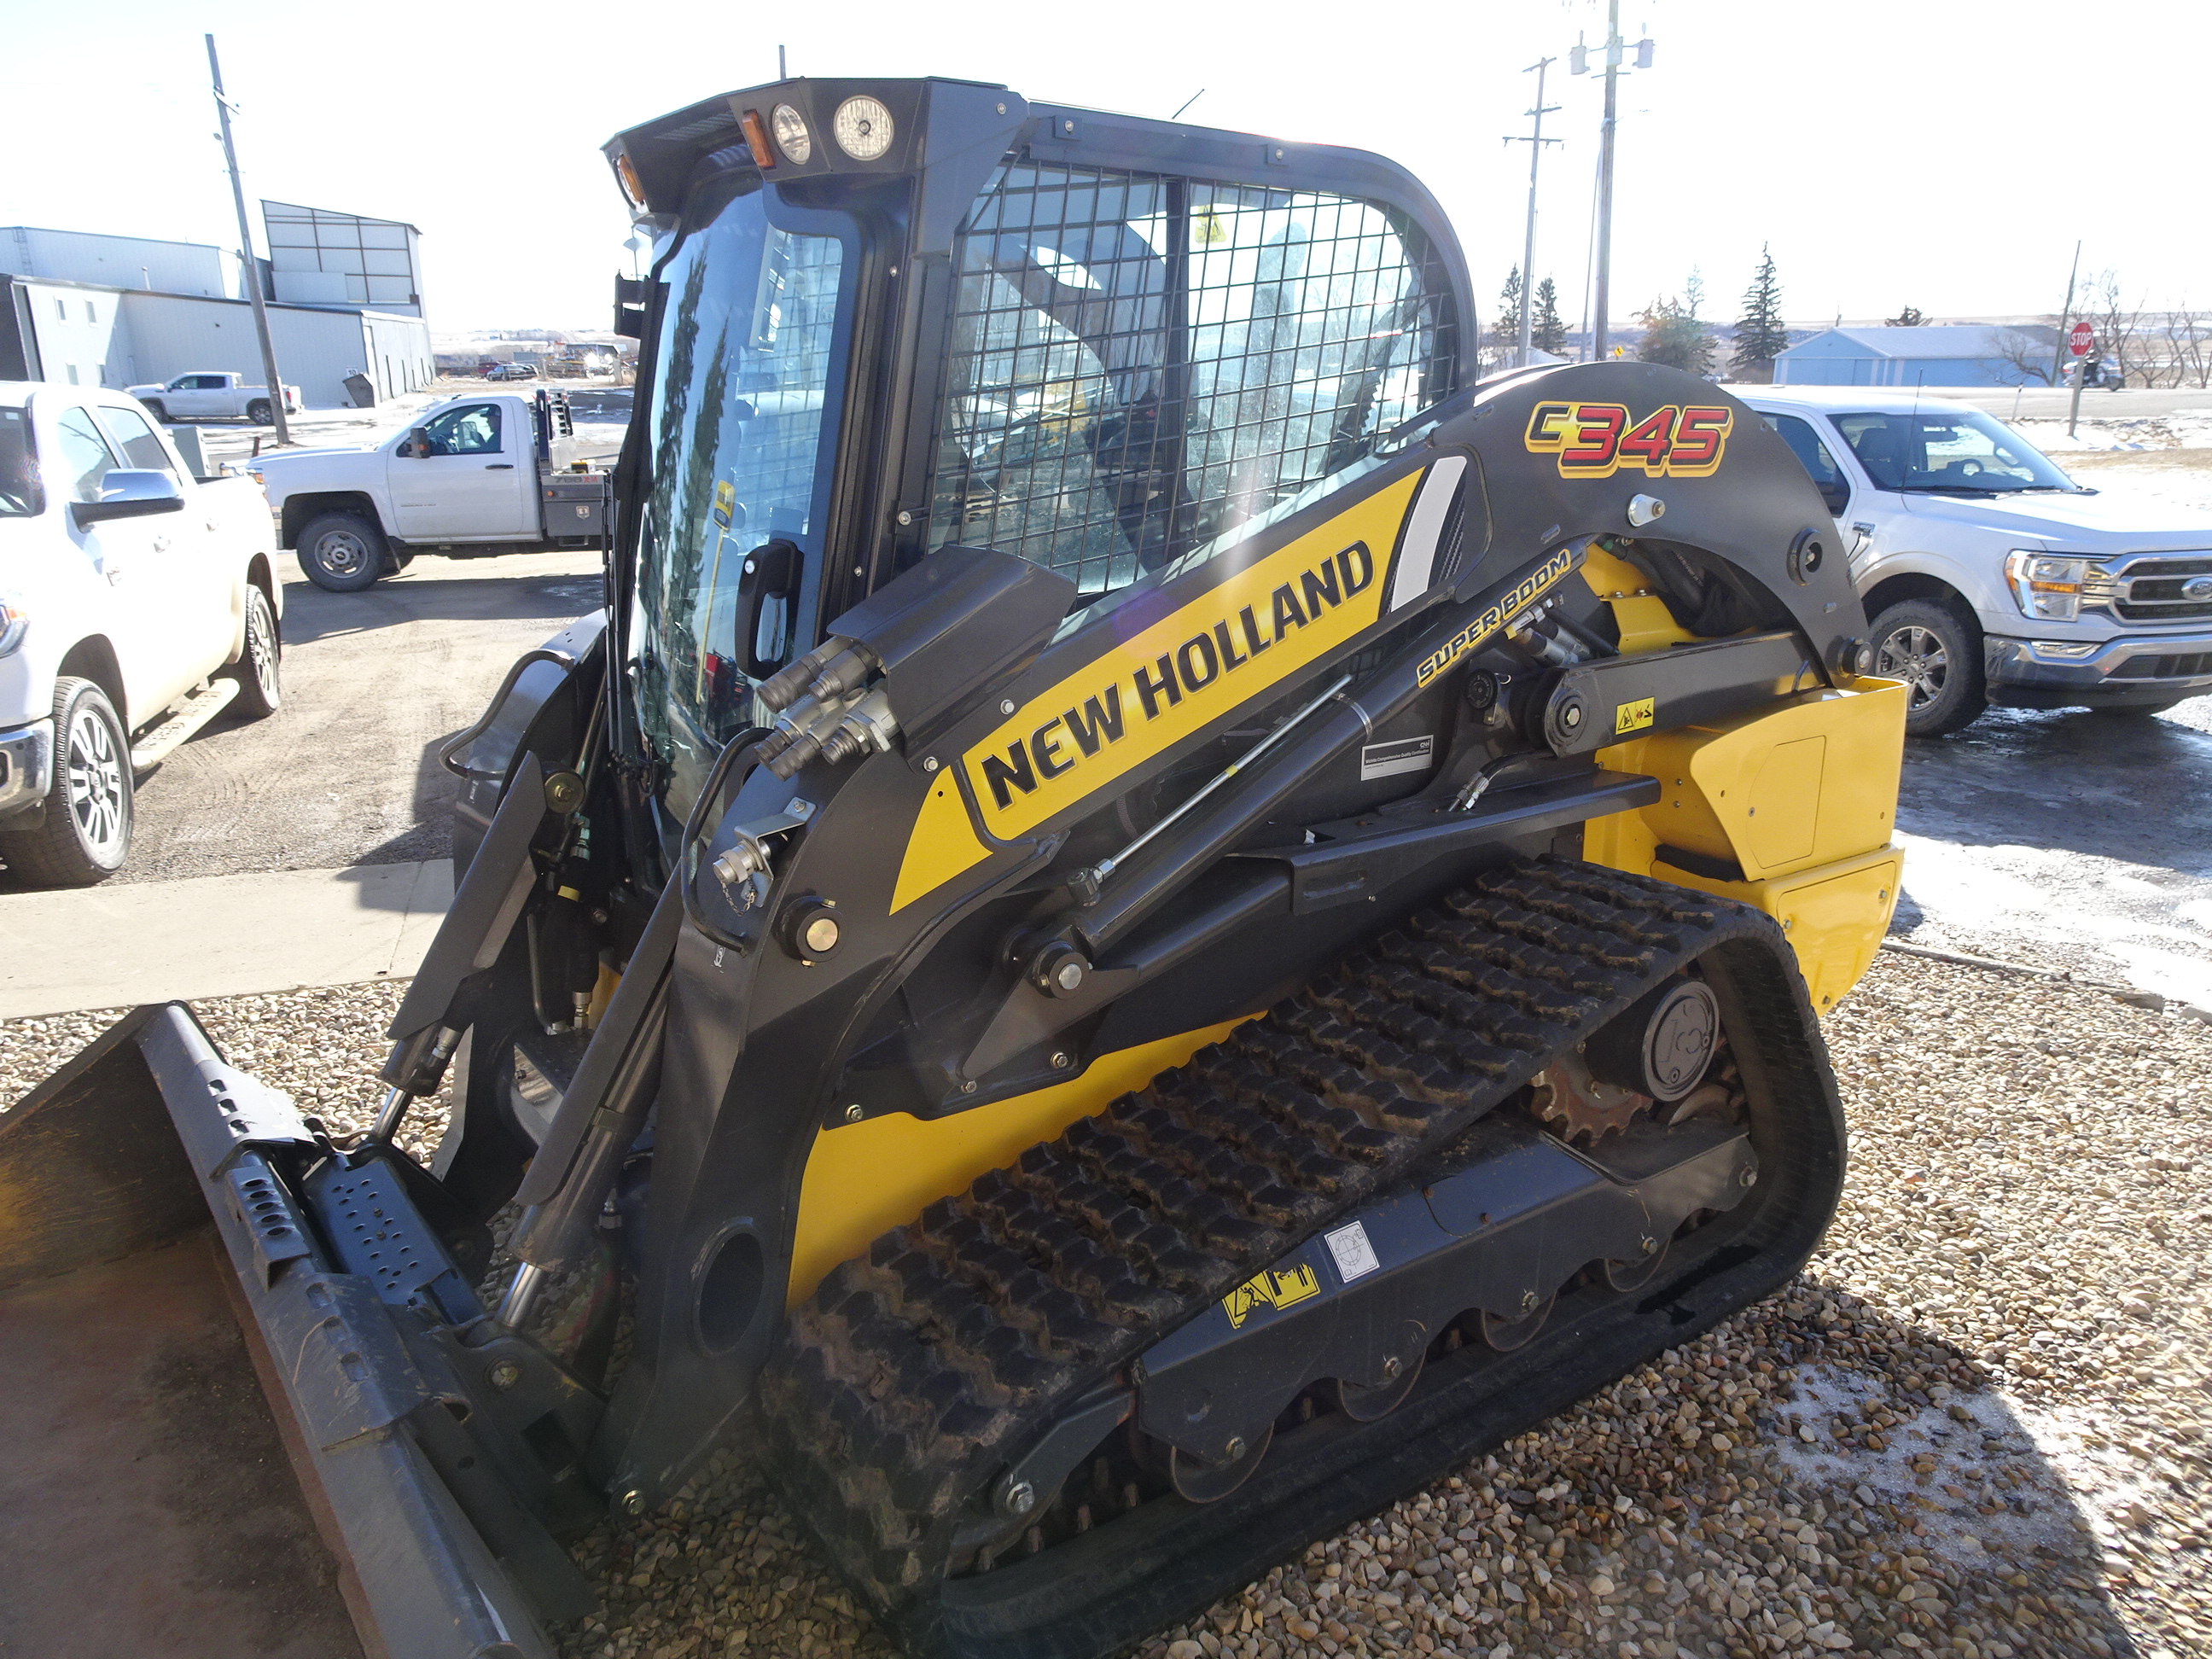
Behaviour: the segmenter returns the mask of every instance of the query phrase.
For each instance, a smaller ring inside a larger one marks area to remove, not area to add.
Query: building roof
[[[1910,326],[1847,327],[1826,330],[1786,349],[1780,356],[1794,356],[1832,338],[1844,339],[1875,356],[1893,359],[1960,359],[2002,358],[2023,343],[2045,349],[2056,344],[2056,331],[2048,325],[1928,325]]]

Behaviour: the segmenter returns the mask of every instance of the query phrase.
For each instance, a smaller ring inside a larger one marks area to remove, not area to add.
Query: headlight
[[[859,95],[847,99],[837,109],[833,118],[833,134],[841,149],[855,161],[868,161],[881,158],[890,149],[893,137],[893,119],[885,106],[872,96]]]
[[[20,596],[13,594],[0,594],[0,656],[9,654],[18,647],[27,629],[29,613]]]
[[[771,127],[776,145],[786,159],[794,165],[804,165],[811,159],[811,137],[804,119],[794,107],[787,104],[780,104],[774,108],[771,116]]]
[[[2025,616],[2039,619],[2072,621],[2078,618],[2089,562],[2084,558],[2052,556],[2029,550],[2016,550],[2007,555],[2006,573],[2017,603]]]

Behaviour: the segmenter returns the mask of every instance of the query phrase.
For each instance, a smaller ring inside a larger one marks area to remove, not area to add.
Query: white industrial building
[[[264,376],[250,305],[237,278],[237,256],[216,246],[20,227],[0,227],[0,377],[117,387],[161,381],[190,372],[233,371],[258,384]],[[366,374],[380,398],[421,389],[436,374],[428,330],[422,318],[412,240],[404,248],[409,311],[404,313],[358,304],[276,300],[266,306],[281,376],[309,407],[341,407],[351,403],[347,377]],[[283,279],[264,267],[264,294]]]

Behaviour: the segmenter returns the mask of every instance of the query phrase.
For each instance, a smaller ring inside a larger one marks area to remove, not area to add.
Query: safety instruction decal
[[[1615,708],[1614,735],[1622,735],[1650,728],[1655,720],[1655,698],[1646,697],[1620,704]]]
[[[1362,1223],[1356,1220],[1324,1236],[1325,1242],[1330,1249],[1341,1280],[1346,1285],[1378,1268],[1381,1263]]]
[[[1291,1307],[1320,1293],[1319,1277],[1311,1265],[1302,1263],[1286,1271],[1264,1270],[1224,1297],[1222,1304],[1232,1329],[1239,1329],[1254,1311],[1263,1305],[1279,1310]]]

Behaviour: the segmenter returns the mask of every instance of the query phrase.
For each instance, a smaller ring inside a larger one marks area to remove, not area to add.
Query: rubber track
[[[1520,1090],[1547,1060],[1723,937],[1741,937],[1749,912],[1685,890],[1597,866],[1548,859],[1493,872],[1374,941],[1293,998],[1168,1073],[876,1241],[865,1255],[838,1266],[791,1318],[758,1393],[771,1464],[842,1575],[895,1619],[945,1573],[952,1526],[962,1504],[1074,1397]]]

